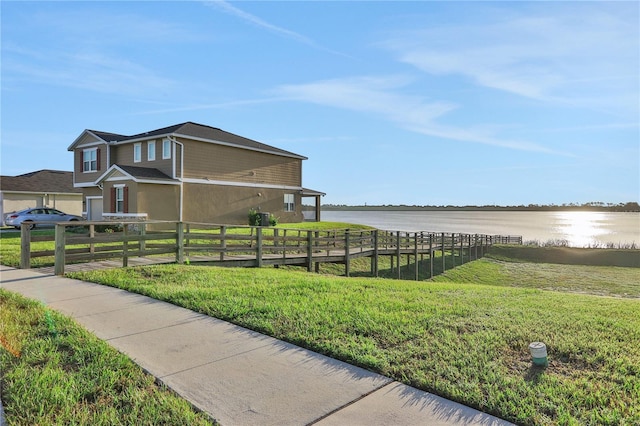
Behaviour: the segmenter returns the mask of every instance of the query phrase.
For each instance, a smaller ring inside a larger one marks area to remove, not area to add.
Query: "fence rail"
[[[56,223],[54,237],[32,236],[28,226],[22,226],[21,268],[29,268],[33,257],[54,256],[54,272],[59,275],[64,274],[66,264],[112,259],[122,259],[122,266],[128,266],[130,258],[141,257],[148,258],[156,263],[183,262],[205,262],[210,264],[257,267],[268,265],[291,265],[306,266],[308,271],[318,270],[320,263],[340,263],[345,265],[345,275],[350,276],[350,260],[361,257],[371,257],[371,274],[378,276],[379,256],[390,256],[392,269],[400,279],[401,258],[407,256],[407,264],[414,259],[415,279],[419,276],[419,260],[429,259],[429,277],[434,275],[434,264],[437,253],[441,256],[442,270],[446,269],[447,258],[453,267],[482,257],[492,244],[522,244],[522,237],[478,234],[339,229],[335,230],[306,230],[266,227],[238,226],[175,222],[126,222],[110,223],[117,230],[110,232],[96,232],[105,226],[105,222],[85,222],[81,223]],[[55,241],[55,250],[31,251],[31,242]]]

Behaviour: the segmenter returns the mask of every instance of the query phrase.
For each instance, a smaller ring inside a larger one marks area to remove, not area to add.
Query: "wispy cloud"
[[[45,51],[33,51],[8,46],[4,51],[3,71],[13,81],[26,81],[42,84],[75,88],[105,93],[118,94],[146,94],[156,91],[165,91],[175,87],[176,83],[170,79],[160,76],[152,69],[118,56],[105,53],[95,52],[49,50]]]
[[[639,51],[638,6],[636,2],[623,5],[616,3],[613,8],[605,4],[583,4],[579,7],[558,5],[533,6],[517,16],[513,11],[494,14],[493,20],[483,23],[449,25],[396,32],[380,45],[393,52],[399,60],[432,75],[458,75],[466,77],[478,85],[533,99],[576,106],[629,108],[635,102],[637,111]]]
[[[147,56],[145,48],[160,45],[164,47],[168,45],[202,40],[203,36],[185,26],[181,26],[169,20],[157,19],[140,14],[116,11],[103,5],[98,4],[79,8],[75,10],[41,9],[31,15],[20,15],[21,20],[3,22],[3,26],[10,26],[3,41],[3,78],[7,82],[2,89],[13,90],[15,86],[23,83],[65,87],[118,95],[153,97],[160,93],[166,93],[179,86],[179,82],[163,74],[163,68],[151,65],[155,59]]]
[[[349,57],[349,55],[326,47],[321,45],[312,39],[299,33],[271,23],[259,17],[238,8],[223,0],[205,0],[203,3],[207,6],[216,8],[258,27],[278,35],[308,46],[318,50],[324,51],[331,54],[345,57]]]
[[[410,131],[429,136],[459,141],[478,143],[512,149],[546,153],[561,154],[543,146],[527,141],[498,138],[485,128],[466,129],[443,125],[437,122],[438,118],[457,109],[457,105],[447,102],[431,101],[419,96],[402,94],[401,89],[410,84],[412,80],[402,76],[378,77],[367,77],[326,80],[297,85],[282,85],[274,91],[276,95],[286,97],[292,100],[307,102],[376,115]]]
[[[137,13],[115,10],[95,2],[95,7],[76,10],[65,9],[60,11],[52,10],[37,13],[30,18],[30,25],[62,41],[79,45],[88,45],[97,44],[101,46],[114,45],[127,45],[151,43],[157,43],[172,44],[184,42],[193,42],[206,40],[209,36],[200,31],[195,30],[192,26],[184,25],[170,19],[158,19],[143,13]]]
[[[249,99],[221,102],[209,103],[193,104],[178,106],[141,111],[133,115],[143,115],[160,114],[178,112],[194,111],[214,109],[227,109],[246,106],[285,101],[289,99],[284,97],[272,97],[268,98]]]

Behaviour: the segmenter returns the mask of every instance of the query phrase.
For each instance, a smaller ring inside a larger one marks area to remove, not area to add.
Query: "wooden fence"
[[[80,225],[71,223],[56,223],[54,237],[32,236],[27,226],[22,227],[21,268],[29,268],[33,257],[54,256],[54,274],[64,274],[65,265],[109,259],[121,259],[124,268],[132,257],[144,257],[155,263],[184,262],[202,262],[224,266],[261,267],[271,265],[294,265],[306,267],[308,271],[318,270],[320,263],[337,263],[345,265],[345,275],[350,276],[350,260],[361,257],[371,258],[371,274],[378,277],[380,256],[390,256],[392,269],[400,279],[402,257],[406,257],[408,266],[413,258],[416,281],[419,275],[419,260],[429,259],[429,277],[433,277],[436,254],[440,254],[443,272],[448,259],[451,267],[482,257],[492,244],[522,244],[522,237],[476,234],[337,229],[339,230],[306,230],[266,227],[233,226],[175,222],[122,222],[111,224],[117,230],[110,232],[96,232],[107,225],[103,222],[85,222]],[[55,250],[31,251],[31,242],[54,240]]]

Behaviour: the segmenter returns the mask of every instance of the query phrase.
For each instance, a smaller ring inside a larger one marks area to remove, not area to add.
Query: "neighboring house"
[[[74,152],[74,186],[83,190],[83,211],[89,220],[116,219],[162,220],[225,224],[247,224],[250,209],[272,213],[282,223],[320,220],[320,198],[323,193],[302,188],[302,162],[306,157],[277,148],[212,127],[191,122],[129,136],[86,129],[67,149]],[[313,213],[303,212],[303,197],[306,205],[313,204]]]
[[[46,207],[55,208],[69,214],[81,215],[82,211],[83,195],[81,189],[75,188],[73,182],[73,173],[68,171],[46,170],[41,170],[17,176],[0,176],[0,218],[4,224],[4,217],[8,213],[28,208],[39,207]]]

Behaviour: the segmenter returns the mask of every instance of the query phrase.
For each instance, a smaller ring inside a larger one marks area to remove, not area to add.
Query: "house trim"
[[[184,183],[197,184],[213,185],[224,186],[247,187],[259,188],[280,189],[294,191],[301,191],[303,188],[300,186],[274,185],[266,184],[261,184],[242,182],[225,181],[217,180],[197,179],[189,178],[185,178],[182,180]]]

